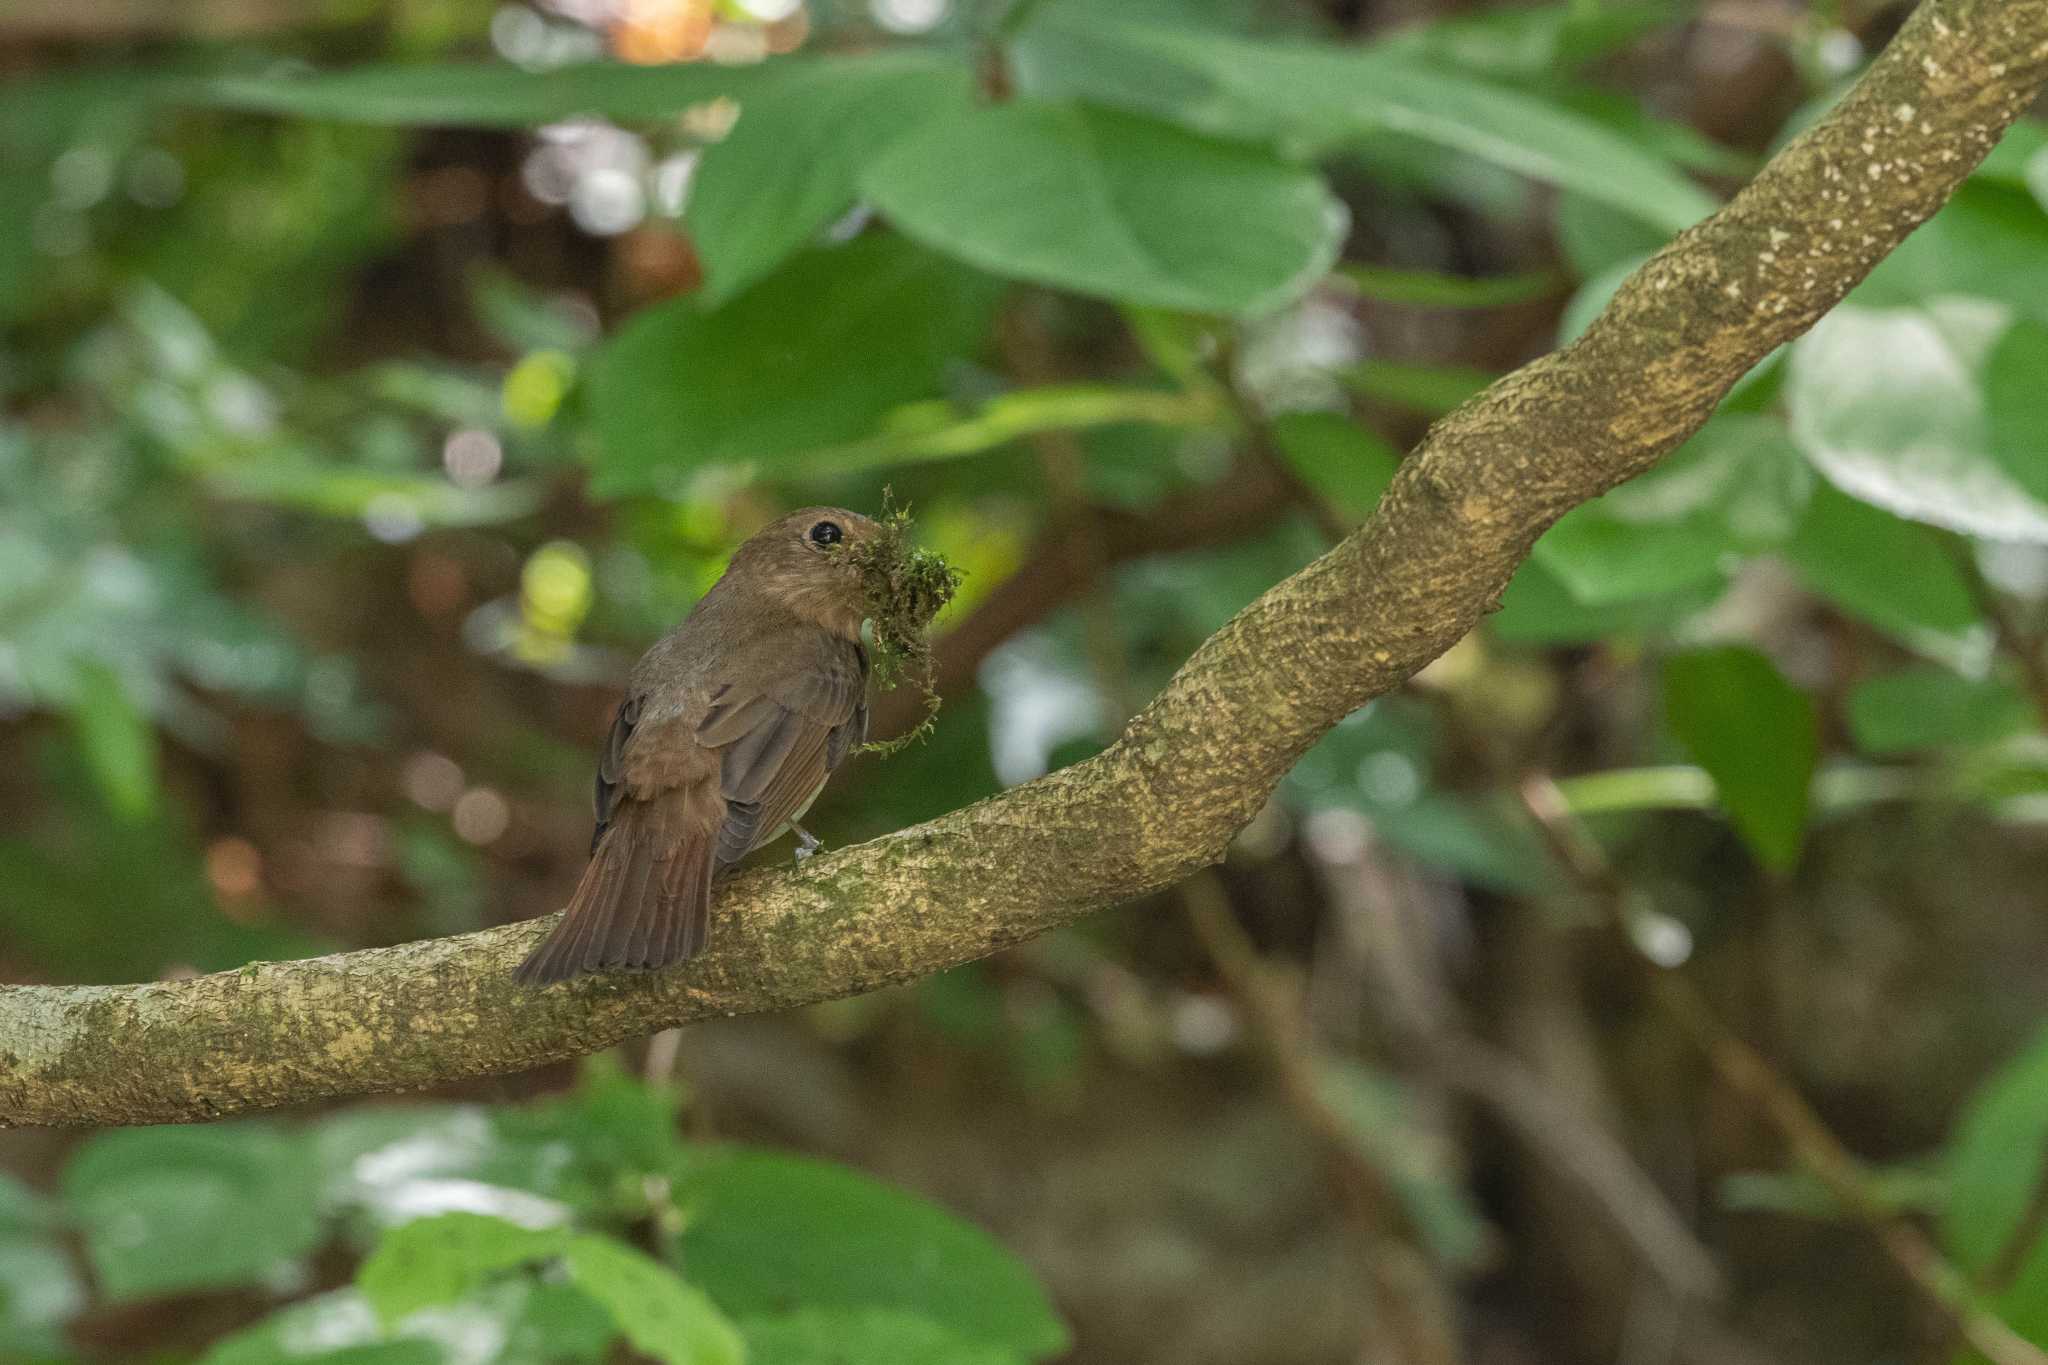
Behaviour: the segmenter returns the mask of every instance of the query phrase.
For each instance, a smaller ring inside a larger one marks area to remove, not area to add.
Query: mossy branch
[[[1405,463],[1369,523],[1255,602],[1204,644],[1112,747],[1086,762],[914,828],[783,871],[758,872],[733,883],[716,906],[712,951],[680,971],[589,979],[538,992],[514,985],[509,974],[548,923],[130,987],[0,987],[0,1124],[128,1124],[202,1119],[327,1097],[411,1088],[575,1057],[624,1038],[711,1016],[781,1009],[936,973],[1171,883],[1216,860],[1298,757],[1338,720],[1447,650],[1492,606],[1536,537],[1564,512],[1647,468],[1698,428],[1743,372],[1814,322],[1949,196],[2036,94],[2048,70],[2048,0],[1927,0],[1848,97],[1773,160],[1732,203],[1644,265],[1580,341],[1511,375],[1439,423]]]

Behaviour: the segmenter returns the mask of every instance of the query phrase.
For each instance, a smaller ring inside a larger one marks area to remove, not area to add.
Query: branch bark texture
[[[1536,537],[1566,511],[1648,468],[1698,428],[1747,369],[1811,325],[1947,199],[2048,80],[2048,0],[1926,0],[1846,99],[1768,165],[1730,204],[1645,264],[1581,340],[1512,374],[1437,424],[1403,465],[1373,518],[1332,550],[1262,596],[1205,643],[1113,746],[1090,760],[939,819],[787,870],[752,873],[721,895],[710,954],[676,972],[589,979],[538,992],[513,985],[509,973],[547,923],[128,987],[0,987],[0,1125],[146,1123],[206,1119],[291,1103],[516,1071],[705,1017],[781,1009],[906,981],[996,951],[1100,909],[1165,887],[1219,858],[1299,756],[1343,716],[1392,688],[1452,645],[1492,607]]]

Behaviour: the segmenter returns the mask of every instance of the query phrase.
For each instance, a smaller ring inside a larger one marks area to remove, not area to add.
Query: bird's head
[[[854,551],[883,535],[884,528],[869,517],[838,507],[809,507],[786,514],[754,534],[738,548],[727,571],[727,579],[744,581],[750,591],[762,593],[797,617],[856,641],[868,606],[860,558]]]

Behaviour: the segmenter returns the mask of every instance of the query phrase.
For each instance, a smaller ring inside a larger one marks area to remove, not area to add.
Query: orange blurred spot
[[[204,852],[205,875],[229,918],[245,919],[254,908],[249,903],[262,889],[262,854],[251,842],[238,836],[226,836],[211,843]]]
[[[638,64],[657,64],[692,60],[702,55],[714,24],[710,0],[621,0],[608,34],[614,53],[623,60]]]

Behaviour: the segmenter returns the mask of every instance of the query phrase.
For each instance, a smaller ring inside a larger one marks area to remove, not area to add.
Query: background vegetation
[[[0,22],[0,972],[15,981],[127,981],[453,932],[557,909],[582,866],[590,764],[628,662],[711,582],[737,539],[788,506],[902,500],[969,579],[940,626],[941,717],[930,740],[841,776],[814,824],[842,844],[940,813],[1098,749],[1207,633],[1365,514],[1429,418],[1582,328],[1628,270],[1715,205],[1849,80],[1903,17],[1897,4],[1159,0],[514,3],[29,3]],[[188,1361],[1203,1362],[1949,1359],[1980,1312],[2048,1344],[2048,1046],[2041,1029],[2048,799],[2048,125],[2029,121],[1847,304],[1753,374],[1683,451],[1550,531],[1482,631],[1313,750],[1222,867],[1153,902],[893,993],[659,1037],[566,1071],[271,1120],[0,1141],[0,1359]],[[890,732],[919,717],[907,692],[877,713]]]

